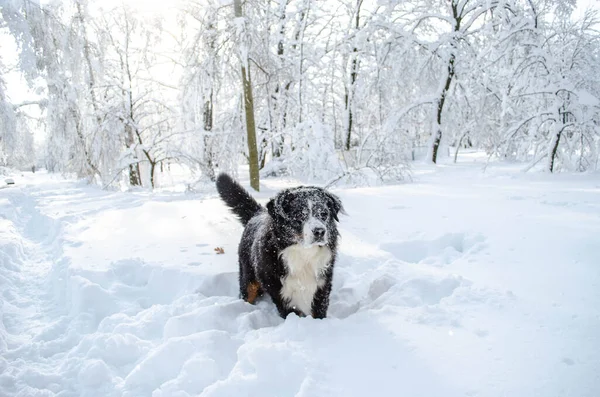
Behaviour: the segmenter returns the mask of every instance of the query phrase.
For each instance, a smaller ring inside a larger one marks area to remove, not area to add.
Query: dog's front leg
[[[329,304],[329,295],[331,287],[326,288],[325,286],[318,289],[317,290],[313,299],[312,308],[312,314],[313,318],[322,319],[326,317]]]
[[[329,297],[331,292],[332,282],[332,275],[330,271],[326,276],[326,280],[323,286],[318,288],[313,298],[312,307],[312,314],[313,318],[322,319],[326,317],[329,304]]]
[[[282,285],[279,280],[270,280],[269,282],[264,284],[263,287],[267,291],[276,307],[281,317],[285,319],[291,312],[296,313],[300,317],[306,316],[300,311],[289,306],[285,299],[282,298],[280,294],[281,294]]]

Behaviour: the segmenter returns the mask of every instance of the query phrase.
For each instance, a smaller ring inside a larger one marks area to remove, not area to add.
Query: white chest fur
[[[327,246],[321,246],[315,245],[307,247],[300,244],[296,244],[289,247],[282,251],[281,256],[288,270],[288,274],[282,280],[282,285],[281,296],[289,302],[289,305],[301,311],[308,316],[312,315],[312,301],[317,288],[323,285],[325,281],[323,274],[329,265],[332,256],[331,251]]]

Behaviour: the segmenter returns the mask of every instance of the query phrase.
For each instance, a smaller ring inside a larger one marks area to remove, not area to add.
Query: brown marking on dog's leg
[[[254,304],[256,299],[259,295],[260,287],[261,289],[260,285],[257,281],[253,281],[248,284],[247,291],[248,295],[247,302]]]

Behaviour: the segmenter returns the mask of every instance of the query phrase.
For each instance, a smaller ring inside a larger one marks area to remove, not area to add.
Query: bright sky
[[[17,103],[35,98],[34,93],[30,91],[22,75],[17,68],[17,54],[18,49],[13,37],[3,30],[0,30],[0,63],[8,69],[8,73],[4,74],[3,77],[7,85],[6,89],[10,102]]]
[[[574,13],[574,16],[577,17],[581,15],[587,8],[594,8],[599,11],[600,11],[600,1],[598,0],[577,0],[577,8]]]

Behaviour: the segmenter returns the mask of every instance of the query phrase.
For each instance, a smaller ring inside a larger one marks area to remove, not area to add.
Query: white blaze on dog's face
[[[313,202],[311,199],[307,201],[308,206],[305,210],[306,219],[303,225],[303,245],[308,247],[314,245],[325,245],[328,239],[326,222],[329,215],[326,207]]]

